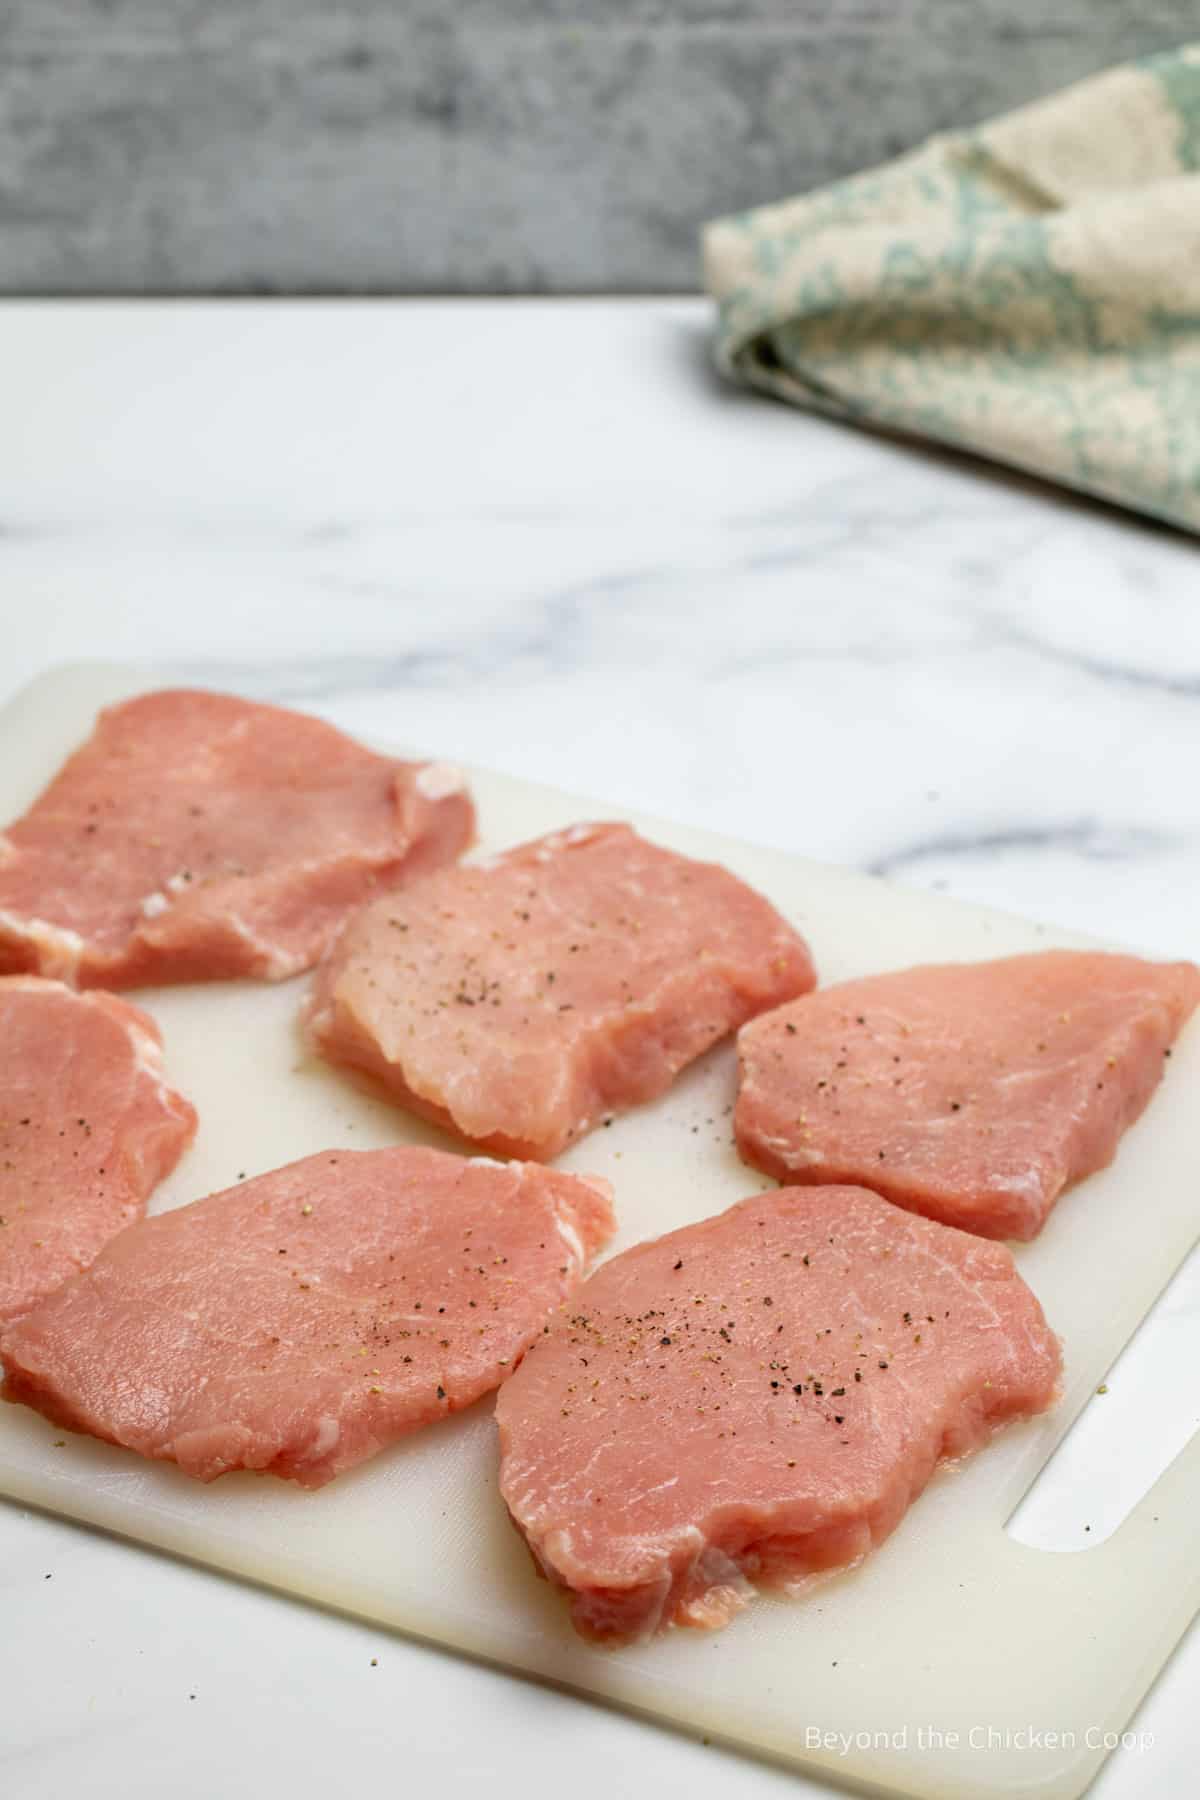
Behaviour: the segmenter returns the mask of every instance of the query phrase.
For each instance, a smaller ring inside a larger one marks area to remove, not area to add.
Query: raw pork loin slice
[[[308,1013],[313,1040],[329,1059],[360,1066],[382,1079],[402,1104],[500,1153],[550,1159],[613,1111],[662,1094],[682,1068],[749,1017],[813,987],[815,976],[805,943],[766,900],[720,866],[697,862],[644,841],[624,824],[592,824],[555,833],[480,864],[448,870],[357,915],[318,974]]]
[[[672,1624],[713,1627],[724,1625],[756,1586],[795,1589],[809,1576],[859,1560],[893,1530],[943,1457],[959,1457],[985,1442],[998,1424],[1046,1409],[1055,1398],[1060,1348],[1005,1248],[904,1213],[862,1188],[779,1190],[742,1201],[720,1216],[640,1245],[613,1259],[587,1282],[498,1397],[502,1494],[542,1573],[569,1592],[574,1623],[585,1637],[614,1643],[642,1638]]]
[[[15,1319],[92,1261],[106,1242],[139,1217],[154,1185],[171,1171],[194,1134],[197,1116],[190,1104],[164,1081],[160,1037],[151,1018],[120,999],[100,992],[81,996],[57,982],[21,976],[0,978],[0,1326]]]
[[[589,1256],[610,1237],[614,1223],[607,1184],[534,1167],[495,1164],[410,1146],[372,1151],[320,1153],[139,1225],[124,1234],[89,1268],[0,1338],[9,1398],[37,1408],[54,1422],[177,1464],[204,1481],[238,1468],[266,1471],[314,1488],[421,1426],[467,1406],[503,1380],[556,1307],[577,1285]]]
[[[283,979],[315,963],[353,908],[375,893],[455,858],[473,838],[473,808],[459,777],[444,765],[403,763],[375,755],[318,719],[219,694],[183,690],[149,693],[103,712],[90,739],[73,755],[28,813],[0,837],[0,972],[35,971],[83,986],[123,986],[242,976]]]
[[[1158,1084],[1170,1046],[1200,998],[1200,970],[1190,963],[1162,964],[1106,953],[1053,951],[972,964],[927,966],[836,985],[757,1021],[740,1034],[741,1083],[735,1116],[736,1138],[745,1161],[788,1183],[860,1182],[906,1208],[986,1236],[1027,1240],[1037,1235],[1063,1188],[1111,1162],[1123,1131],[1140,1115]]]

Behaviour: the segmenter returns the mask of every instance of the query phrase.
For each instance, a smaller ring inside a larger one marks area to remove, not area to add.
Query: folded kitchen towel
[[[858,422],[928,437],[1008,463],[1200,531],[1200,44],[1102,74],[977,129],[938,136],[900,160],[811,194],[718,221],[704,232],[705,281],[719,304],[716,358],[726,373],[775,396]]]

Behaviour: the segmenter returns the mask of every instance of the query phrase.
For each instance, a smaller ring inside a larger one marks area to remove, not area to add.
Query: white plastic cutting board
[[[491,1401],[422,1433],[314,1495],[268,1477],[233,1476],[205,1488],[167,1467],[55,1430],[21,1408],[0,1408],[0,1493],[637,1710],[848,1780],[912,1796],[1079,1795],[1104,1757],[1103,1734],[1121,1729],[1200,1605],[1200,1438],[1194,1439],[1113,1537],[1085,1553],[1058,1554],[1020,1546],[1002,1528],[1088,1396],[1191,1247],[1200,1226],[1200,1032],[1193,1026],[1179,1046],[1161,1090],[1110,1169],[1068,1195],[1019,1264],[1066,1343],[1066,1397],[1052,1417],[1011,1429],[959,1471],[939,1475],[892,1538],[859,1569],[827,1581],[801,1601],[761,1598],[720,1634],[674,1633],[650,1646],[614,1653],[589,1649],[572,1634],[561,1598],[537,1578],[498,1498]],[[447,1141],[309,1058],[293,1029],[304,982],[277,987],[240,983],[138,993],[164,1030],[170,1074],[199,1107],[199,1140],[151,1204],[159,1211],[324,1147]],[[662,843],[722,861],[767,893],[809,937],[824,981],[931,959],[974,958],[1078,940],[1020,921],[651,820],[634,820]],[[668,1098],[597,1133],[563,1159],[563,1167],[598,1171],[614,1181],[621,1227],[614,1249],[714,1212],[764,1184],[738,1162],[729,1144],[734,1056],[723,1047],[686,1075]],[[21,812],[104,704],[148,684],[118,670],[88,666],[43,677],[0,716],[0,818]],[[478,771],[472,777],[486,850],[606,810],[547,789]],[[453,717],[442,742],[432,750],[453,754]],[[833,1734],[864,1735],[848,1754]],[[1026,1733],[1058,1735],[1029,1748]]]

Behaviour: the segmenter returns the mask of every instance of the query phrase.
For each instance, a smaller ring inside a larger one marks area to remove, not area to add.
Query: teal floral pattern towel
[[[704,232],[705,279],[719,306],[717,358],[726,373],[776,396],[865,424],[928,437],[1002,461],[1200,531],[1200,49],[1198,45],[1101,75],[970,132],[938,136],[911,155],[821,191],[716,222]]]

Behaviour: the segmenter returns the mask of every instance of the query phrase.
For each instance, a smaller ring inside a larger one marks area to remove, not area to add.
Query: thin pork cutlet
[[[1123,1133],[1142,1114],[1162,1076],[1173,1043],[1200,998],[1200,971],[1191,963],[1161,964],[1103,952],[1052,951],[983,962],[924,966],[832,986],[750,1023],[739,1035],[740,1081],[734,1128],[744,1160],[788,1183],[861,1182],[900,1206],[989,1237],[1028,1240],[1037,1235],[1063,1190],[1112,1161]]]
[[[299,713],[205,691],[167,690],[143,695],[102,712],[92,734],[23,817],[0,835],[0,972],[36,972],[82,986],[122,987],[250,976],[277,981],[316,963],[353,909],[375,894],[454,859],[473,840],[474,810],[460,778],[444,765],[405,763],[377,755],[323,722]]]
[[[862,1188],[782,1189],[746,1199],[720,1215],[623,1252],[588,1280],[497,1398],[502,1495],[541,1572],[569,1594],[573,1621],[584,1636],[610,1644],[642,1639],[673,1624],[720,1627],[757,1588],[794,1588],[817,1572],[856,1563],[891,1533],[943,1458],[959,1457],[985,1444],[996,1427],[1052,1405],[1060,1367],[1059,1345],[1006,1248],[905,1213]]]
[[[803,939],[760,894],[718,865],[698,862],[645,841],[624,824],[597,824],[557,832],[486,861],[442,872],[357,914],[316,976],[307,1016],[311,1035],[325,1057],[363,1068],[381,1080],[401,1104],[499,1153],[549,1160],[615,1112],[663,1094],[683,1068],[744,1021],[812,987],[816,976]]]
[[[154,1186],[172,1170],[195,1133],[197,1115],[188,1101],[165,1080],[160,1036],[152,1019],[120,998],[102,993],[78,994],[62,984],[36,977],[0,977],[0,1327],[34,1306],[91,1261],[111,1238],[138,1219]]]
[[[418,1428],[469,1405],[503,1381],[614,1229],[607,1184],[536,1167],[457,1157],[420,1147],[320,1153],[129,1229],[81,1274],[0,1337],[7,1398],[34,1407],[54,1422],[177,1465],[205,1482],[235,1469],[261,1470],[315,1488]]]

